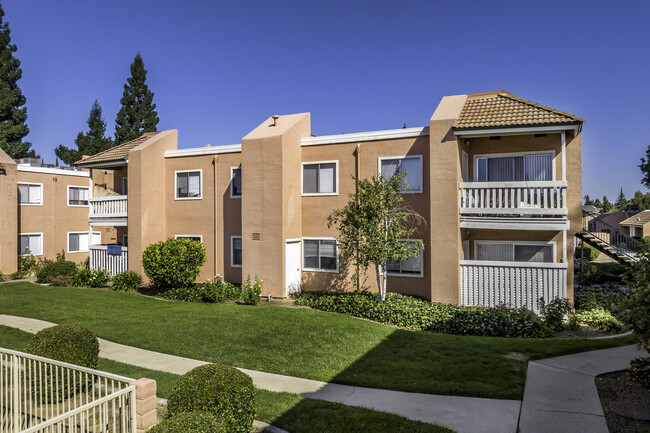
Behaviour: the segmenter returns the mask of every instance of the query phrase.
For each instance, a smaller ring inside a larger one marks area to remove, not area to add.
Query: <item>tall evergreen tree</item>
[[[613,209],[613,205],[609,201],[605,195],[603,197],[602,208],[603,212],[611,212]]]
[[[584,198],[584,205],[592,205],[595,203],[590,199],[589,195],[585,195]]]
[[[156,106],[153,102],[153,98],[154,94],[149,89],[145,82],[147,73],[139,51],[130,67],[131,75],[124,87],[123,97],[121,99],[122,106],[117,115],[115,133],[115,144],[120,144],[134,139],[146,132],[156,132],[159,119],[155,110]]]
[[[619,210],[623,210],[627,209],[628,205],[628,201],[626,198],[622,188],[621,187],[620,192],[620,193],[617,199],[614,204],[615,208]]]
[[[92,155],[107,149],[111,147],[112,141],[110,137],[105,137],[106,125],[102,116],[102,109],[97,100],[95,100],[90,112],[87,122],[88,126],[88,133],[79,132],[75,141],[77,149],[69,148],[60,144],[55,150],[55,154],[59,158],[66,164],[70,165],[74,162],[80,160],[83,155]]]
[[[4,12],[0,5],[0,146],[11,158],[33,157],[37,156],[31,147],[31,143],[22,141],[24,137],[29,133],[29,129],[25,123],[27,118],[25,103],[26,99],[17,84],[18,80],[22,77],[22,70],[20,66],[20,61],[13,55],[17,50],[16,45],[11,43],[10,30],[7,22],[3,22]]]

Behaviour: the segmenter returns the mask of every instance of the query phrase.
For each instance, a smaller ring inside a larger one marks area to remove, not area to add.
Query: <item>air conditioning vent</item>
[[[255,241],[260,241],[260,234],[259,232],[255,232],[253,233],[252,234],[252,240]]]

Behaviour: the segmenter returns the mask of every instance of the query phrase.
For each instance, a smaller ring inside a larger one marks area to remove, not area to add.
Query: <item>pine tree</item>
[[[24,142],[23,138],[29,133],[29,129],[25,123],[27,118],[25,103],[26,99],[17,84],[18,80],[22,77],[22,70],[20,66],[20,61],[13,55],[17,50],[16,45],[11,43],[10,30],[7,22],[3,22],[4,12],[0,5],[0,146],[11,158],[37,157],[29,142]]]
[[[97,100],[95,100],[90,112],[87,122],[88,126],[88,133],[79,132],[75,141],[77,149],[70,148],[60,145],[55,149],[55,155],[59,158],[66,164],[70,165],[74,162],[80,160],[83,155],[92,155],[107,149],[111,147],[112,141],[109,137],[105,137],[106,125],[102,116],[102,109]]]
[[[585,195],[584,198],[584,205],[592,205],[595,203],[590,199],[589,195]]]
[[[130,67],[131,75],[124,87],[123,97],[121,99],[122,106],[117,115],[115,133],[115,144],[120,144],[137,138],[145,132],[155,132],[159,119],[155,110],[156,106],[153,102],[153,94],[145,83],[147,72],[144,67],[144,63],[139,51]]]
[[[617,199],[614,204],[615,208],[619,210],[623,210],[627,209],[628,203],[622,188],[621,187],[620,192],[620,193]]]
[[[611,212],[613,209],[613,205],[609,201],[605,195],[603,197],[602,208],[603,212]]]

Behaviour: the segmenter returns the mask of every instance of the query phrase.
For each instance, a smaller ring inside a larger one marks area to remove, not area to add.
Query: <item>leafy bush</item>
[[[632,379],[640,383],[645,388],[650,389],[650,356],[645,358],[639,358],[631,361],[630,368],[628,371],[628,376]]]
[[[24,256],[18,256],[17,267],[17,271],[11,274],[11,279],[21,279],[29,277],[34,276],[41,270],[44,264],[41,260],[36,258],[31,254]]]
[[[149,433],[229,433],[227,426],[221,419],[210,413],[198,411],[188,412],[180,413],[170,418],[164,420],[147,431]]]
[[[640,241],[641,242],[645,245],[646,245],[646,247],[650,248],[650,236],[645,236],[641,238]]]
[[[542,297],[541,317],[542,316],[546,324],[551,330],[555,331],[562,330],[564,318],[570,310],[570,306],[568,300],[564,298],[556,298],[546,305]]]
[[[263,290],[263,280],[258,279],[256,275],[254,282],[252,282],[249,274],[241,290],[241,298],[245,304],[251,305],[255,305],[259,304],[261,294]]]
[[[254,419],[254,402],[255,396],[253,384],[251,378],[233,367],[216,364],[207,364],[193,369],[180,378],[173,388],[168,400],[168,412],[172,419],[180,413],[198,411],[204,411],[209,412],[225,422],[228,432],[234,432],[249,433]]]
[[[73,277],[77,271],[77,268],[74,262],[62,260],[46,263],[43,267],[37,274],[37,282],[42,283],[46,283],[54,285],[70,285]],[[62,284],[66,282],[67,280],[67,284]]]
[[[180,288],[189,287],[200,273],[201,268],[205,261],[205,248],[201,243],[187,239],[170,239],[150,245],[143,251],[142,258],[145,273],[158,288]]]
[[[235,284],[229,283],[224,281],[218,273],[212,281],[208,279],[208,281],[200,285],[201,293],[201,302],[222,303],[232,300],[236,300],[242,298],[242,287]]]
[[[0,282],[6,281],[5,280],[5,278],[3,274],[1,272],[0,275]]]
[[[582,259],[582,248],[584,245],[584,257],[585,261],[594,261],[600,256],[601,252],[595,248],[586,243],[582,242],[580,246],[576,247],[575,252],[575,259]]]
[[[650,252],[645,251],[640,254],[640,259],[625,276],[625,281],[628,285],[628,289],[616,308],[617,314],[632,330],[639,341],[646,351],[650,350]]]
[[[575,310],[585,310],[602,309],[606,311],[612,311],[613,307],[619,300],[624,293],[625,289],[617,284],[611,283],[606,283],[600,286],[588,286],[590,287],[579,286],[574,292]]]
[[[387,293],[385,301],[378,301],[376,296],[368,292],[340,293],[324,292],[303,292],[296,297],[296,304],[308,306],[320,310],[341,313],[415,330],[422,330],[461,335],[512,337],[544,337],[553,334],[541,317],[526,309],[514,309],[506,306],[490,307],[469,307],[429,302],[415,297],[392,293]]]
[[[78,325],[70,324],[62,324],[42,330],[35,334],[28,344],[25,350],[28,353],[86,367],[93,368],[97,366],[99,351],[99,344],[96,336],[90,331]]]
[[[203,296],[202,289],[200,285],[195,284],[188,287],[171,288],[160,293],[159,294],[161,297],[172,300],[190,302],[194,302],[198,303],[203,302]]]
[[[97,288],[106,286],[110,282],[111,278],[109,273],[106,269],[102,269],[92,270],[82,268],[78,270],[72,279],[72,285],[76,287],[93,287]]]
[[[619,333],[625,331],[625,326],[608,311],[604,310],[601,308],[593,308],[595,309],[583,310],[578,310],[571,314],[570,321],[578,325],[586,325],[590,327],[604,332]]]
[[[575,280],[578,285],[589,286],[597,284],[603,284],[609,282],[619,283],[622,281],[623,275],[627,270],[625,266],[618,263],[594,263],[590,264],[585,264],[583,271],[577,272]]]
[[[136,291],[142,283],[142,278],[138,272],[131,270],[127,270],[117,274],[112,278],[111,289],[113,290],[126,292],[131,291]]]

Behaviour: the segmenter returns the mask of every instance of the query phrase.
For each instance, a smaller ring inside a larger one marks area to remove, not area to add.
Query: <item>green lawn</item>
[[[632,343],[630,338],[610,340],[546,340],[467,337],[408,331],[342,315],[301,308],[285,308],[263,304],[259,306],[198,304],[158,300],[135,294],[121,293],[104,290],[39,286],[29,283],[8,283],[0,285],[0,313],[36,318],[57,323],[77,323],[91,329],[100,337],[111,341],[166,353],[257,370],[350,385],[414,392],[496,398],[521,399],[525,380],[525,359],[536,359]]]
[[[293,394],[273,392],[256,388],[256,419],[264,421],[296,433],[314,433],[318,432],[345,433],[360,433],[370,431],[380,433],[402,432],[407,433],[454,433],[450,430],[442,427],[410,420],[393,414],[301,397]],[[98,368],[100,370],[133,378],[147,377],[157,381],[157,397],[167,398],[179,376],[174,374],[151,370],[100,358]],[[9,327],[0,326],[0,347],[16,350],[22,350],[31,338],[32,334]]]

